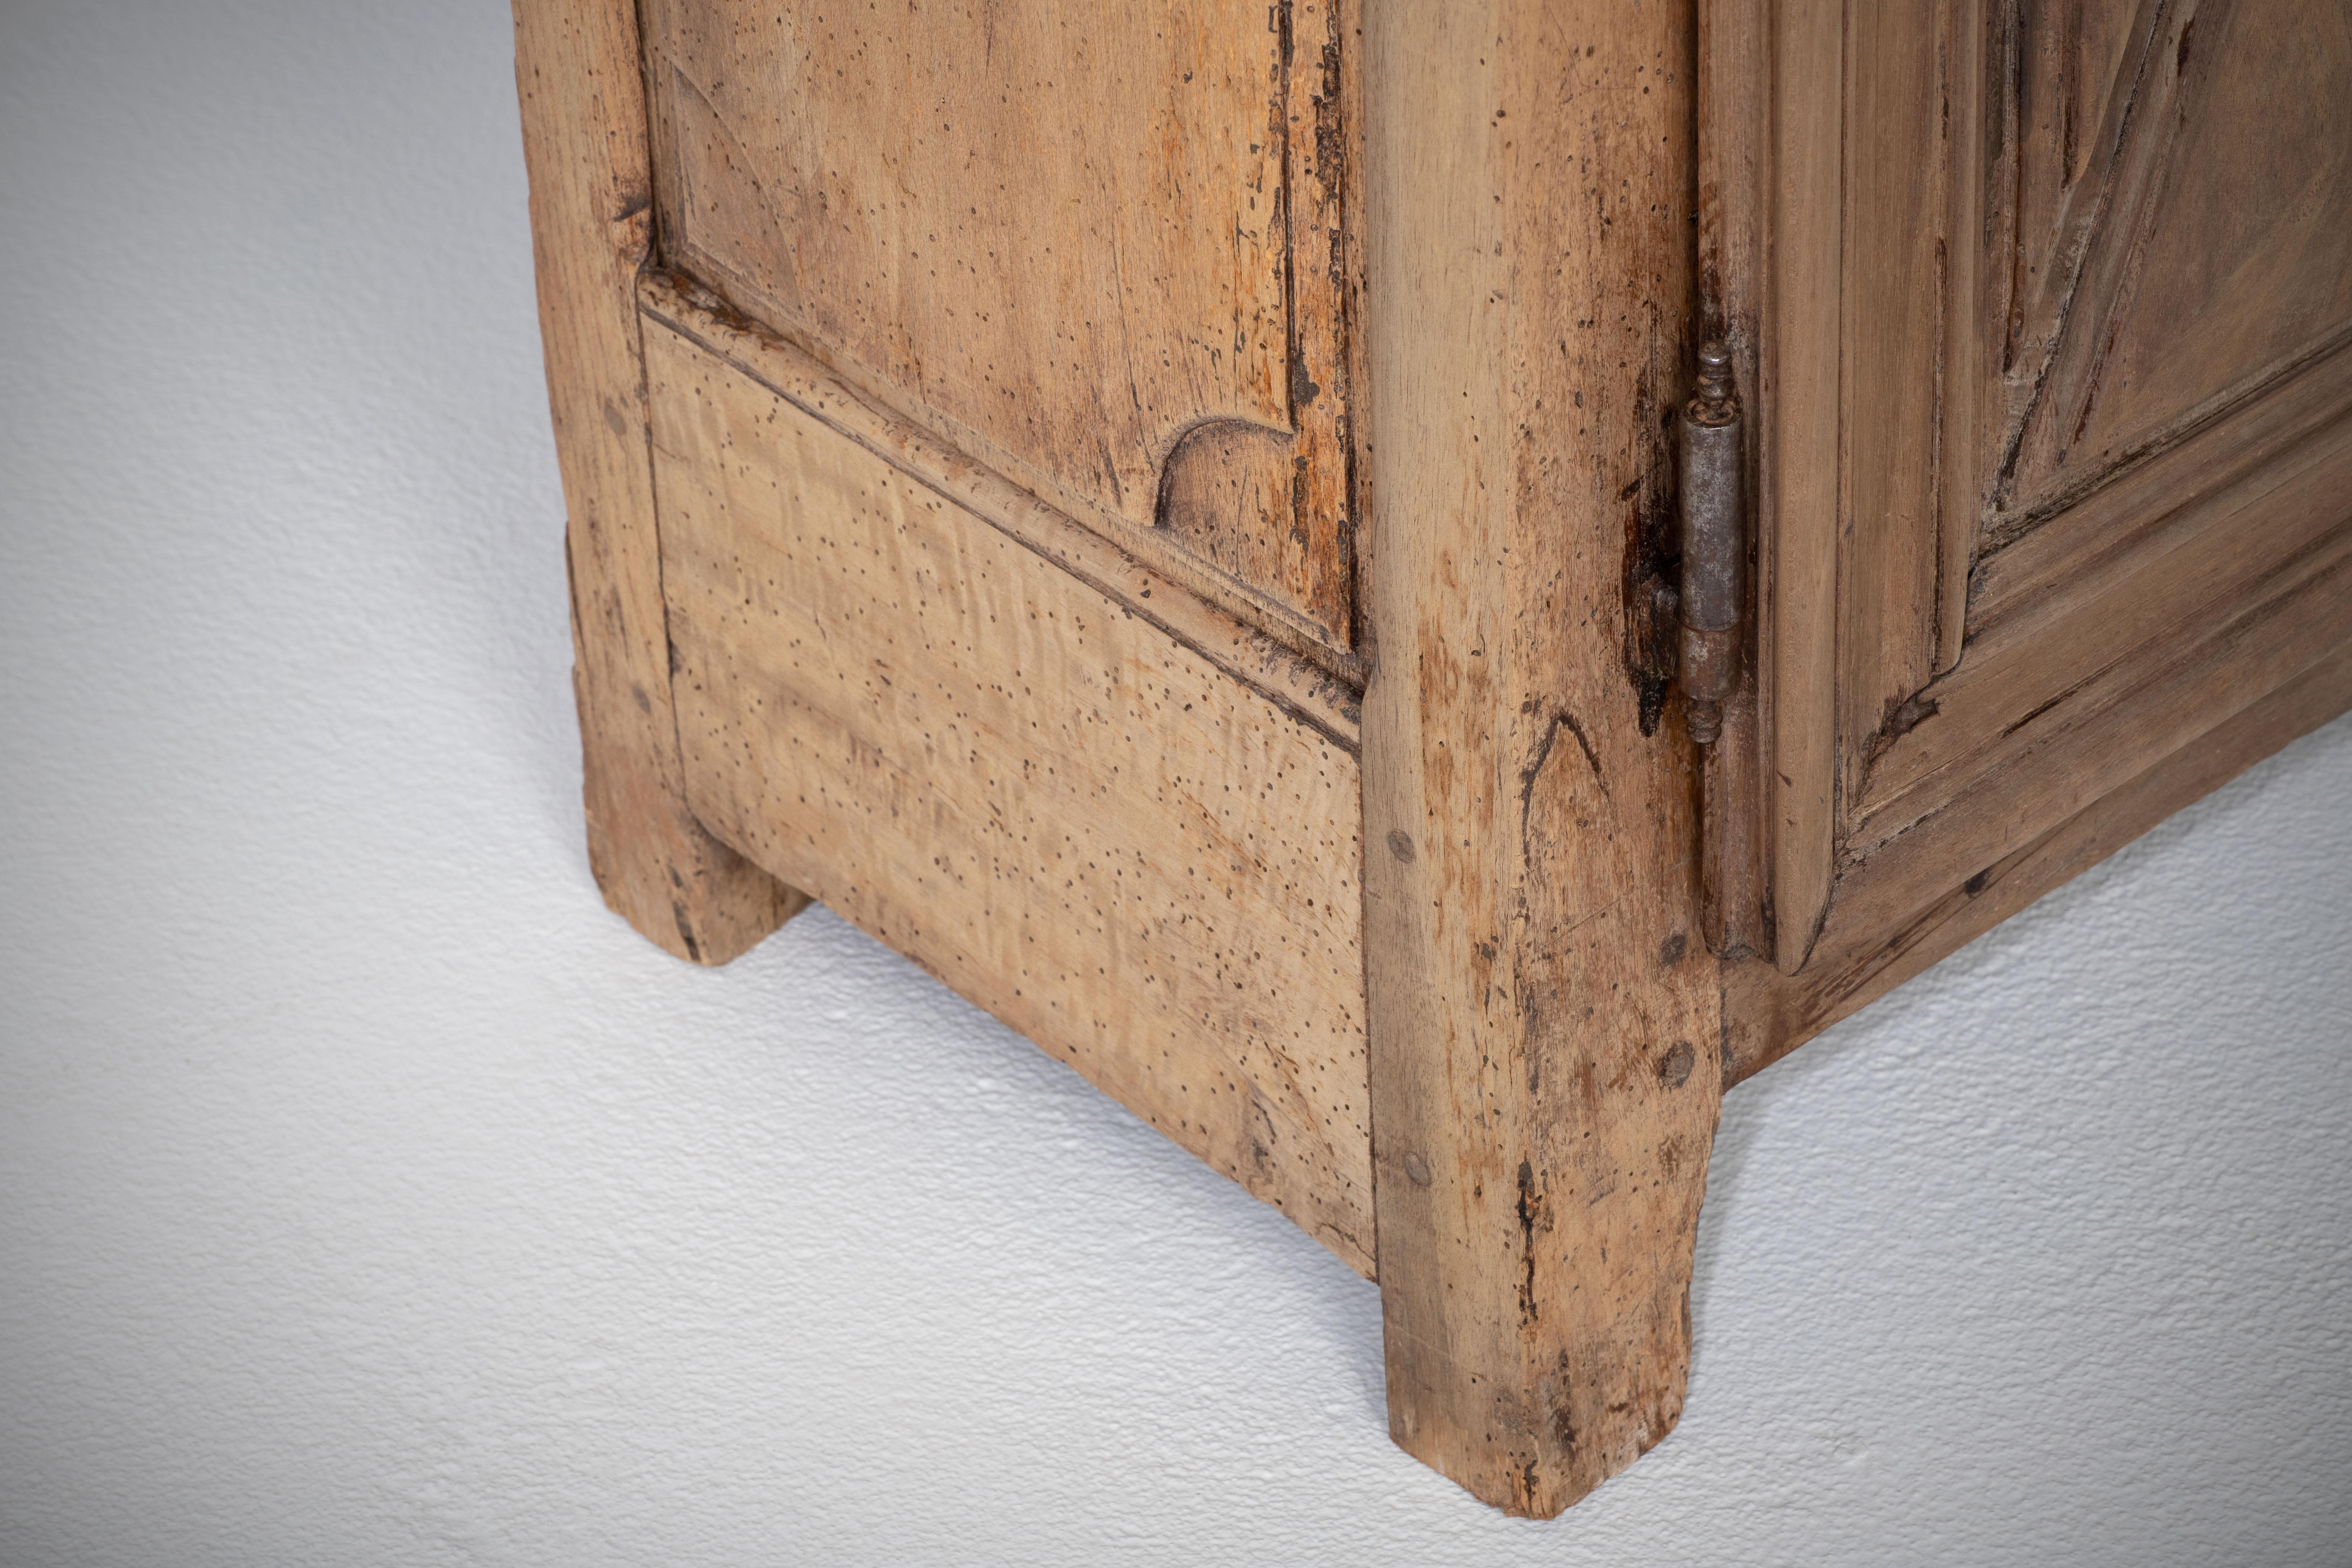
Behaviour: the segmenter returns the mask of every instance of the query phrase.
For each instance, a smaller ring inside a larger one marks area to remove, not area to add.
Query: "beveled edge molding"
[[[1832,931],[1817,962],[1792,976],[1757,963],[1727,966],[1725,972],[1726,1088],[1738,1085],[2096,864],[2291,742],[2352,710],[2352,640],[2347,640],[2294,678],[2083,809],[1926,904],[1884,939],[1840,942]]]
[[[1343,674],[1231,609],[1185,572],[1147,560],[876,401],[793,343],[771,332],[688,276],[649,270],[638,281],[639,308],[650,317],[887,462],[908,478],[962,507],[1095,589],[1125,612],[1152,624],[1355,757],[1360,757],[1360,662],[1346,656]]]

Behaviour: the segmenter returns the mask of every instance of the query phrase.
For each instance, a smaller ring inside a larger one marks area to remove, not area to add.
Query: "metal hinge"
[[[1679,569],[1675,585],[1660,584],[1661,607],[1677,626],[1675,680],[1685,697],[1685,726],[1694,742],[1710,746],[1720,733],[1723,704],[1736,692],[1741,674],[1747,543],[1742,492],[1742,424],[1728,346],[1712,340],[1698,350],[1698,384],[1679,415]]]

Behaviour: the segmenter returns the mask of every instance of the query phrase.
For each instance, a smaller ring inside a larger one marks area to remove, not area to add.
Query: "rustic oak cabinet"
[[[721,963],[817,897],[1055,1053],[1381,1284],[1395,1439],[1495,1504],[1553,1514],[1663,1437],[1684,1397],[1693,1234],[1723,1090],[2352,700],[2352,6],[2342,0],[1203,0],[1181,7],[1030,0],[843,7],[796,0],[517,0],[519,65],[551,390],[565,483],[592,857],[613,907],[684,958]]]

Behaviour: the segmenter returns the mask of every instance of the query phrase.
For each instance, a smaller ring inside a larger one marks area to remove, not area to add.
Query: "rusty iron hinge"
[[[1661,609],[1677,628],[1675,679],[1685,698],[1685,726],[1694,742],[1711,746],[1720,732],[1723,703],[1736,692],[1741,674],[1747,544],[1742,493],[1742,424],[1727,345],[1712,340],[1698,350],[1698,385],[1679,414],[1679,568],[1675,584],[1660,584]]]
[[[1641,564],[1629,564],[1628,663],[1644,706],[1643,731],[1652,733],[1671,691],[1679,690],[1684,726],[1695,750],[1698,928],[1710,951],[1730,961],[1770,956],[1758,817],[1755,734],[1747,687],[1754,619],[1748,605],[1750,539],[1744,499],[1747,483],[1743,416],[1728,343],[1711,340],[1698,349],[1696,384],[1689,400],[1675,412],[1676,503],[1670,517],[1654,513],[1643,529]]]

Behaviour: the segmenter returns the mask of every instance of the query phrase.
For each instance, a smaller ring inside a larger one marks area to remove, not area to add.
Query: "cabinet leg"
[[[1578,1004],[1600,977],[1583,953],[1520,980],[1534,990],[1532,1025],[1400,1039],[1375,1015],[1375,1197],[1391,1437],[1402,1447],[1486,1500],[1516,1514],[1550,1518],[1623,1468],[1672,1431],[1682,1411],[1690,1349],[1689,1289],[1696,1230],[1723,1087],[1720,1051],[1643,1019]],[[1684,960],[1695,969],[1712,967],[1703,952]]]
[[[633,0],[515,0],[518,76],[551,405],[569,516],[567,541],[591,864],[608,903],[648,938],[685,959],[715,965],[740,954],[808,902],[712,838],[687,809],[671,697],[635,285],[652,245],[651,174]]]
[[[1691,283],[1689,8],[1601,0],[1366,0],[1366,98],[1384,109],[1365,129],[1369,531],[1362,544],[1373,669],[1363,703],[1366,935],[1376,1226],[1392,1433],[1400,1445],[1490,1502],[1521,1515],[1555,1515],[1664,1437],[1680,1414],[1690,1346],[1687,1294],[1696,1220],[1723,1088],[1721,985],[1699,925],[1696,780],[1690,742],[1628,674],[1625,561],[1674,505],[1664,419],[1686,378],[1683,342]]]
[[[607,905],[646,936],[677,956],[702,964],[721,965],[749,950],[810,902],[806,896],[775,879],[711,836],[685,805],[666,667],[656,683],[629,680],[613,669],[626,647],[593,648],[576,621],[574,685],[582,731],[585,816],[591,868]]]

